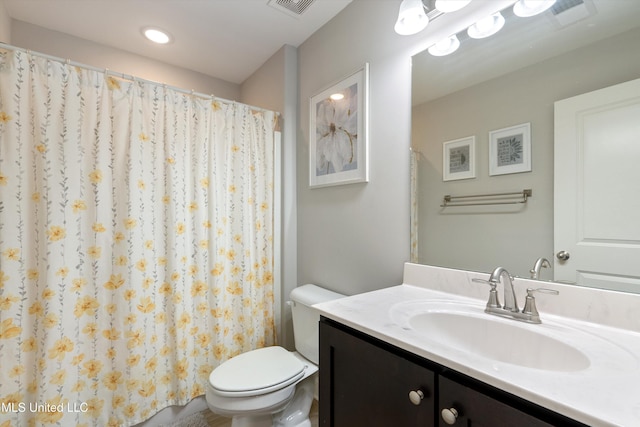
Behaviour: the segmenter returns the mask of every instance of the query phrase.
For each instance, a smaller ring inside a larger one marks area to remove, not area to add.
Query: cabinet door
[[[408,359],[390,352],[380,347],[326,323],[321,321],[320,330],[320,389],[319,404],[320,426],[329,427],[354,427],[358,426],[377,427],[410,427],[414,426],[427,427],[434,425],[434,373]],[[417,405],[412,403],[409,397],[411,391],[420,391],[424,397]]]
[[[445,427],[449,425],[469,427],[503,427],[507,426],[528,427],[552,427],[557,425],[544,422],[537,418],[470,388],[464,386],[445,377],[439,376],[439,400],[440,411],[454,408],[457,413],[457,419],[451,424],[445,422],[441,412],[439,416],[439,427]]]

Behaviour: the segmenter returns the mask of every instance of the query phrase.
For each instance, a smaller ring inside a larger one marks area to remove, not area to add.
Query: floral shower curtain
[[[107,426],[136,424],[170,404],[183,404],[204,392],[209,372],[221,362],[244,351],[275,343],[273,303],[273,157],[274,113],[253,111],[248,106],[202,98],[149,82],[126,80],[19,51],[0,50],[0,426],[50,425]]]

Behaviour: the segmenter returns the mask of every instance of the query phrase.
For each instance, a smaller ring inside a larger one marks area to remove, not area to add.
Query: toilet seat
[[[246,352],[228,360],[212,371],[209,377],[210,384],[214,392],[222,396],[233,397],[243,397],[254,396],[269,393],[295,383],[304,376],[304,372],[307,366],[299,359],[283,348],[278,346],[272,346]]]

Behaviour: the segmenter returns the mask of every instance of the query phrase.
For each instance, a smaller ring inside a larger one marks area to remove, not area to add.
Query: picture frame
[[[532,171],[531,158],[531,123],[525,123],[489,132],[489,176],[527,172]]]
[[[368,158],[369,94],[369,64],[365,63],[363,67],[336,83],[328,87],[310,98],[309,173],[309,187],[314,188],[355,183],[368,182],[369,176]]]
[[[443,181],[447,181],[476,178],[475,162],[475,135],[446,142],[443,143]]]

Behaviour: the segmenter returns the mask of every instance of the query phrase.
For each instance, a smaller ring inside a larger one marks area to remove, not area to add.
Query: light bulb
[[[515,15],[521,17],[528,17],[536,15],[541,13],[545,11],[551,7],[557,0],[521,0],[514,4],[513,10]]]
[[[401,35],[408,35],[415,34],[423,30],[428,24],[429,20],[426,14],[421,0],[403,0],[400,6],[398,18],[394,28],[396,32]]]
[[[488,37],[498,32],[505,25],[505,20],[501,13],[498,12],[480,20],[468,28],[468,35],[472,38],[478,39]]]
[[[428,49],[429,53],[434,56],[443,56],[448,55],[456,51],[460,47],[460,42],[456,35],[454,35],[439,41]]]

